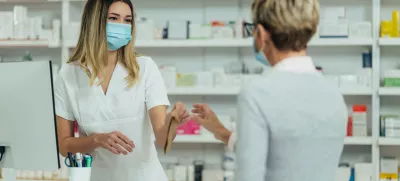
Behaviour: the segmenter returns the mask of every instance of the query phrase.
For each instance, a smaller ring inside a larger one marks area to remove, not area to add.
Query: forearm
[[[60,152],[64,157],[67,156],[68,152],[75,153],[79,152],[80,153],[90,153],[99,146],[96,141],[96,135],[90,135],[92,136],[85,137],[81,137],[77,138],[73,137],[64,138],[63,140],[59,140],[60,142]]]
[[[226,144],[228,144],[230,138],[232,134],[232,132],[227,129],[223,126],[222,127],[215,129],[213,133],[215,138],[221,141]]]
[[[166,143],[166,141],[168,137],[168,133],[169,125],[165,124],[164,126],[155,133],[156,137],[156,145],[161,148],[165,148],[164,147]],[[176,136],[176,131],[173,131],[172,134],[173,134],[172,136],[172,140],[174,140]]]

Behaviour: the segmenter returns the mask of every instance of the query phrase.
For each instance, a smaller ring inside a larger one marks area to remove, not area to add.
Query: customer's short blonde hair
[[[316,32],[319,21],[319,4],[318,0],[254,0],[252,5],[253,23],[256,25],[260,24],[270,33],[272,41],[278,50],[283,51],[299,51],[305,49],[309,41]]]

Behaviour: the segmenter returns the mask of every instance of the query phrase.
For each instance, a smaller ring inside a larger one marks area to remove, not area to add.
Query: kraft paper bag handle
[[[179,125],[180,121],[178,116],[177,115],[175,110],[173,110],[171,114],[171,119],[168,127],[167,138],[166,143],[164,149],[164,154],[167,154],[169,151],[172,145],[173,137],[177,128]]]

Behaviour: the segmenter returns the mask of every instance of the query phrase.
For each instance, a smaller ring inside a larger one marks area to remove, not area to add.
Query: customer
[[[319,4],[317,0],[255,0],[252,6],[253,20],[256,27],[254,32],[256,55],[258,61],[267,66],[272,66],[272,70],[260,78],[253,81],[244,87],[238,98],[238,102],[237,139],[236,147],[237,155],[237,181],[330,181],[334,179],[343,147],[346,127],[347,109],[342,96],[338,89],[326,82],[324,78],[316,69],[311,58],[306,55],[307,44],[315,33],[318,25],[319,17]],[[210,131],[214,133],[215,137],[225,142],[235,142],[235,135],[223,127],[215,114],[206,104],[195,104],[193,112],[199,114],[193,118]]]
[[[132,4],[130,0],[88,0],[83,13],[81,31],[77,47],[67,64],[63,66],[55,86],[55,97],[60,154],[66,156],[67,152],[93,153],[93,165],[91,171],[91,181],[168,181],[166,175],[158,159],[152,136],[154,132],[156,144],[164,148],[171,113],[167,114],[167,108],[170,104],[167,96],[167,92],[161,75],[155,62],[149,57],[139,56],[135,53],[133,37],[135,33],[134,13]],[[176,113],[184,123],[190,117],[183,104],[179,103],[174,106]],[[83,136],[78,138],[73,138],[73,121],[77,121]]]

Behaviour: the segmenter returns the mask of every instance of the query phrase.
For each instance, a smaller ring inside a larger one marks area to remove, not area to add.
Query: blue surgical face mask
[[[255,40],[253,46],[254,49],[256,60],[260,62],[261,63],[266,66],[270,66],[270,64],[265,55],[263,51],[261,50],[257,50],[255,43]]]
[[[107,22],[106,28],[107,40],[108,44],[108,48],[110,51],[114,51],[128,44],[129,42],[132,38],[132,25],[127,24],[115,23]]]

